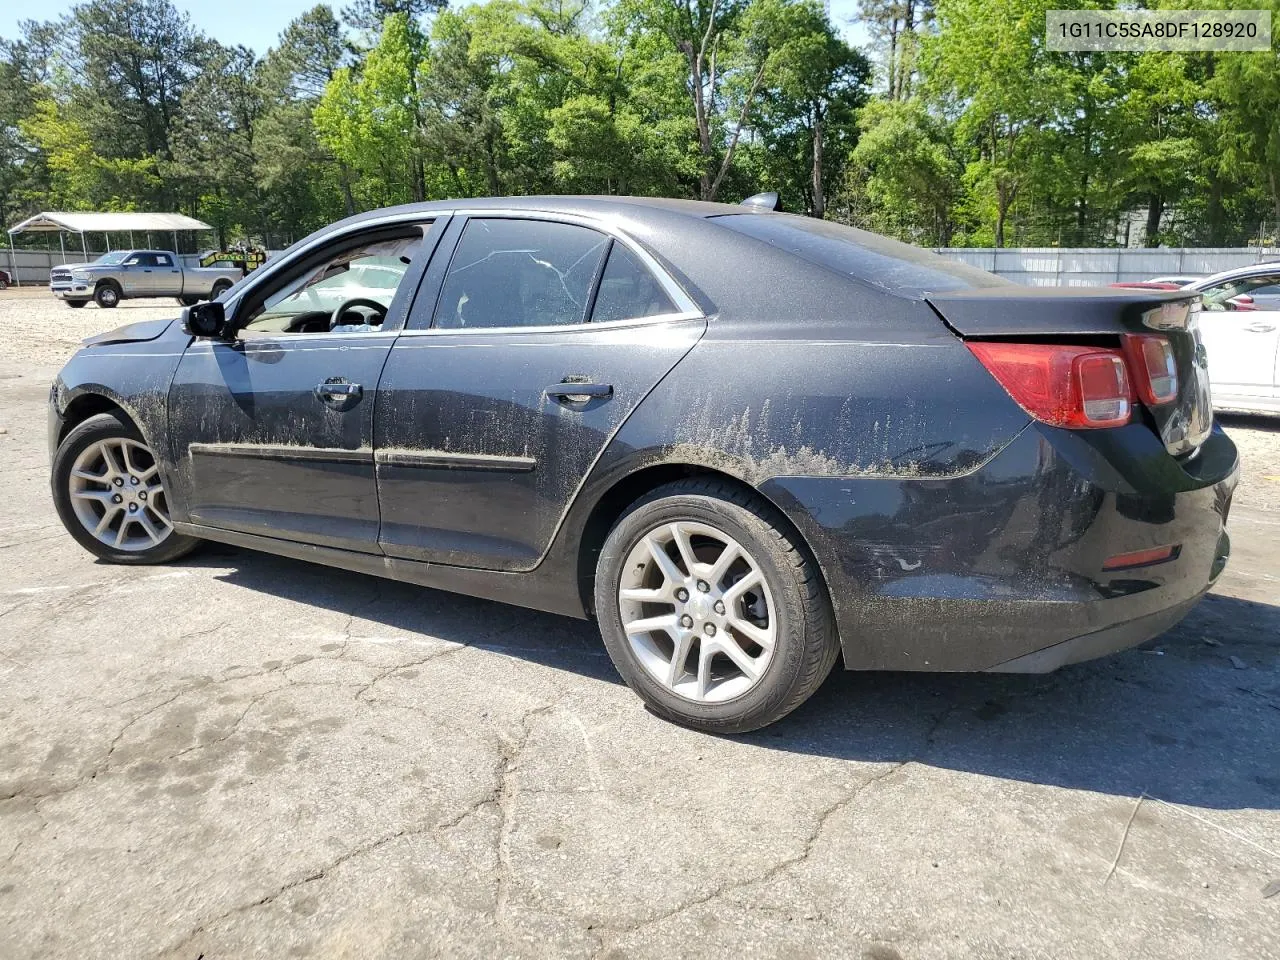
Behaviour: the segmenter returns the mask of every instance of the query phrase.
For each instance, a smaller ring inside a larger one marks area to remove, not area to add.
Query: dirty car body
[[[1044,671],[1146,641],[1180,619],[1223,570],[1230,545],[1224,527],[1238,471],[1235,447],[1213,420],[1193,300],[1175,292],[1028,290],[861,231],[771,212],[692,202],[606,198],[525,198],[416,205],[353,217],[302,241],[237,287],[224,302],[228,329],[272,299],[271,291],[344,244],[415,242],[381,318],[360,307],[355,316],[289,315],[272,330],[193,338],[179,322],[147,321],[89,341],[53,385],[50,448],[87,416],[111,409],[132,421],[154,451],[177,532],[573,616],[592,616],[595,564],[610,530],[632,503],[677,478],[707,477],[767,504],[819,568],[847,669]],[[1052,424],[1030,412],[991,367],[1013,377],[1044,348],[1119,356],[1126,336],[1155,337],[1177,394],[1148,403],[1138,394],[1102,428]],[[559,277],[567,289],[577,269],[591,272],[584,322],[555,325],[485,321],[485,310],[519,313],[526,288],[497,303],[479,286],[458,296],[459,270],[528,267],[517,241],[485,253],[476,237],[548,223],[587,231],[604,246]],[[599,312],[616,291],[603,260],[619,249],[648,280],[642,317]],[[1031,360],[998,352],[1029,349]]]

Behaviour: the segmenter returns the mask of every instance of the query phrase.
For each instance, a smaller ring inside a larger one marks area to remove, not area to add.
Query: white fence
[[[1238,267],[1280,259],[1280,247],[1250,248],[939,248],[934,252],[1030,286],[1098,286],[1116,282],[1142,281],[1160,276],[1184,275],[1203,276]]]
[[[1098,286],[1114,282],[1139,281],[1166,275],[1207,275],[1236,267],[1280,259],[1280,247],[1244,248],[938,248],[936,253],[995,273],[1022,284],[1034,286]],[[101,251],[86,254],[68,249],[65,259],[59,251],[28,250],[14,250],[18,277],[22,284],[47,284],[50,267],[63,262],[81,262],[101,255]],[[0,250],[0,264],[12,273],[10,250]],[[197,255],[182,255],[184,266],[199,266]]]

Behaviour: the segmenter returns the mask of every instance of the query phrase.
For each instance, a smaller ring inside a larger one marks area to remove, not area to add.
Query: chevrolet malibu
[[[873,234],[766,208],[650,199],[555,197],[417,204],[355,216],[304,239],[215,301],[189,308],[183,321],[141,321],[87,341],[53,384],[50,415],[53,497],[66,530],[94,555],[119,564],[172,562],[206,539],[596,621],[620,675],[658,715],[710,732],[748,731],[779,719],[809,698],[839,658],[851,670],[1042,672],[1141,643],[1174,625],[1219,577],[1230,551],[1225,522],[1238,474],[1236,449],[1213,419],[1195,296],[1177,292],[1027,289]]]

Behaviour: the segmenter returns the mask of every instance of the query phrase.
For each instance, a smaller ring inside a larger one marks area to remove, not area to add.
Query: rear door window
[[[614,241],[597,293],[591,319],[595,322],[643,318],[679,312],[676,307],[656,279],[623,244]]]
[[[593,229],[566,223],[529,219],[476,218],[469,220],[454,252],[433,321],[436,328],[536,327],[584,323],[591,292],[611,239]]]

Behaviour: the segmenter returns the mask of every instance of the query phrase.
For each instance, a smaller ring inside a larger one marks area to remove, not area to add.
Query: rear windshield
[[[979,287],[1006,286],[1012,282],[988,272],[877,234],[828,221],[794,215],[749,213],[716,216],[716,223],[776,246],[810,262],[900,296],[919,299],[928,293]]]

